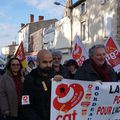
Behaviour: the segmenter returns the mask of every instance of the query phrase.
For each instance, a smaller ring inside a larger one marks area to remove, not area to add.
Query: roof
[[[56,19],[51,19],[47,20],[44,20],[31,23],[28,23],[22,28],[17,32],[19,32],[27,26],[30,25],[28,26],[32,27],[33,30],[32,33],[40,29],[41,28],[45,28],[49,26],[51,24],[55,24],[55,22],[59,20]]]

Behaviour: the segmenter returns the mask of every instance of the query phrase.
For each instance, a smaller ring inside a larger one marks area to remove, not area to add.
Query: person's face
[[[68,71],[73,72],[77,69],[76,68],[75,65],[71,65],[69,66],[68,67]]]
[[[53,63],[52,55],[50,54],[46,54],[44,55],[40,58],[39,65],[40,68],[46,70],[50,70],[48,69],[52,68],[52,61]]]
[[[105,61],[106,56],[106,52],[104,48],[96,48],[92,57],[91,57],[95,63],[99,66],[103,65]]]
[[[11,70],[13,74],[15,73],[19,73],[18,72],[20,69],[20,64],[18,60],[12,60],[11,63],[10,68],[11,66]]]
[[[29,66],[30,68],[34,68],[35,64],[32,62],[30,62]]]
[[[61,57],[59,56],[53,56],[53,65],[58,66],[60,65],[61,61]]]

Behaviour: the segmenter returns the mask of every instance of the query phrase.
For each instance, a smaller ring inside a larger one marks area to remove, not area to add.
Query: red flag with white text
[[[113,67],[116,72],[120,72],[120,50],[118,45],[116,41],[112,39],[114,38],[110,37],[109,37],[105,44],[106,47],[107,57],[106,59],[109,64]]]
[[[15,54],[15,57],[19,58],[23,66],[23,68],[26,68],[26,59],[23,45],[23,42],[21,42]]]
[[[86,49],[85,48],[85,47],[81,41],[79,37],[79,36],[76,35],[74,39],[74,43],[73,46],[74,44],[72,54],[72,58],[77,61],[78,65],[82,65],[83,62],[87,59],[88,59],[88,54]]]

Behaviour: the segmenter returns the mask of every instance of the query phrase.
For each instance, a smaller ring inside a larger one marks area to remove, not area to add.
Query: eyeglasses
[[[11,66],[15,66],[19,67],[21,65],[19,64],[11,64]]]
[[[59,57],[53,57],[53,60],[61,60],[61,58]]]
[[[52,61],[53,60],[49,61],[44,60],[44,61],[41,62],[45,64],[50,63],[51,65]]]

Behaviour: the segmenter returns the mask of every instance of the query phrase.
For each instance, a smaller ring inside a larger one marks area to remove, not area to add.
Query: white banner
[[[78,62],[78,65],[82,65],[83,62],[87,59],[88,59],[88,55],[87,51],[84,46],[79,37],[79,36],[76,35],[74,39],[74,41],[73,46],[74,44],[72,54],[72,58]]]
[[[56,82],[54,80],[52,83],[52,87],[51,106],[51,119],[49,120],[120,120],[120,82],[108,82],[100,84],[99,82],[89,82],[85,81],[69,80],[65,79],[60,82]]]

